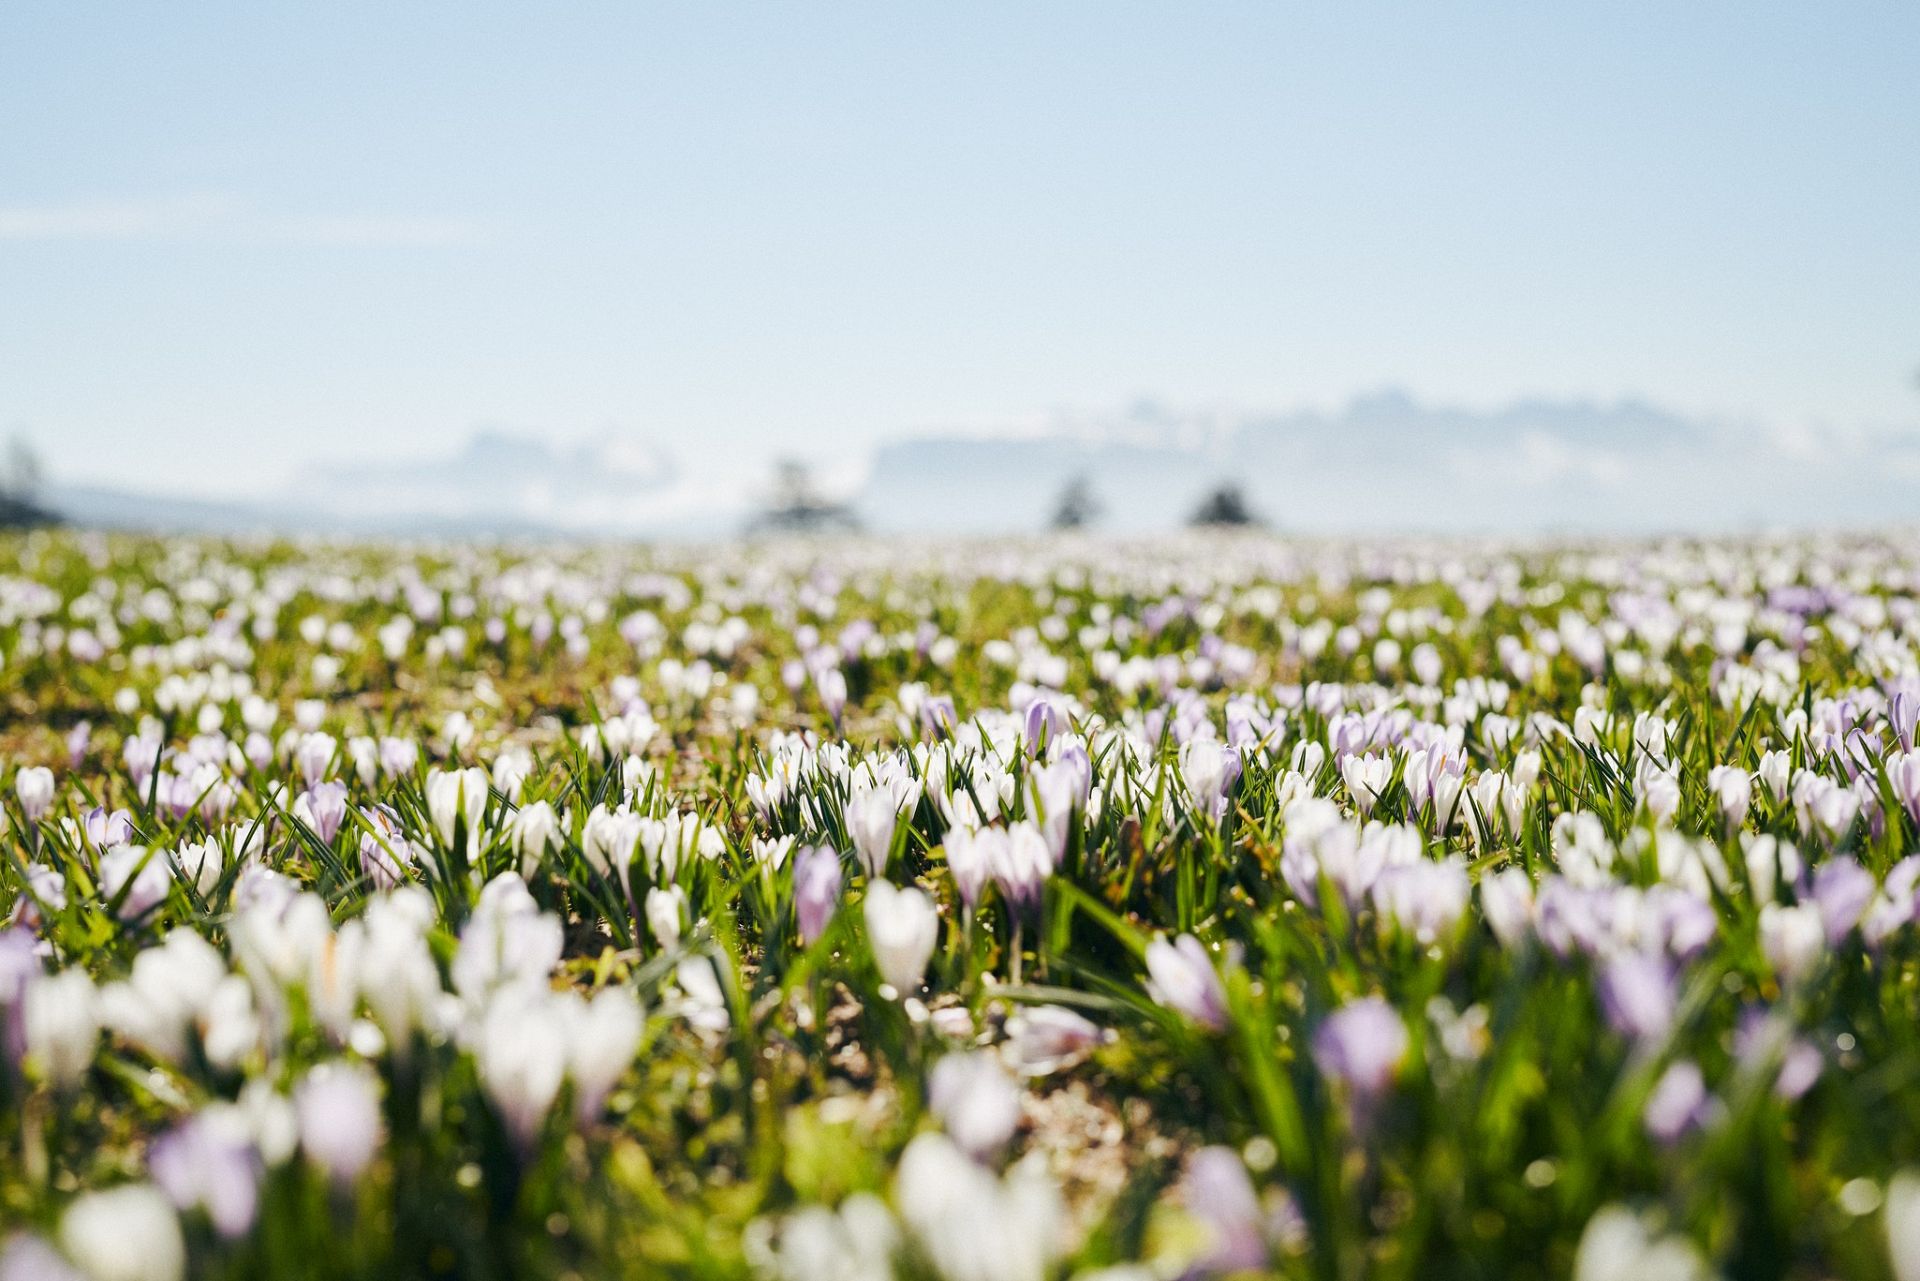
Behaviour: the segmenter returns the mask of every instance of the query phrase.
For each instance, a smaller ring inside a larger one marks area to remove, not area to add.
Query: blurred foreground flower
[[[1202,943],[1191,934],[1182,934],[1173,940],[1159,939],[1148,945],[1145,956],[1148,973],[1148,991],[1156,1001],[1212,1031],[1222,1030],[1226,1025],[1228,1015],[1225,990],[1211,957]]]
[[[1676,1235],[1663,1235],[1652,1231],[1644,1220],[1622,1205],[1603,1206],[1589,1221],[1581,1237],[1575,1261],[1574,1281],[1704,1281],[1712,1275],[1703,1257],[1691,1241]]]
[[[186,1260],[185,1243],[174,1208],[164,1194],[150,1184],[132,1184],[82,1195],[66,1210],[60,1225],[60,1243],[67,1254],[92,1281],[176,1281],[184,1275]]]
[[[938,912],[930,898],[918,888],[900,889],[888,881],[876,880],[867,887],[864,915],[873,958],[885,982],[904,998],[918,989],[935,946],[938,928]]]
[[[896,1178],[896,1200],[901,1217],[926,1258],[947,1281],[1043,1281],[1062,1252],[1062,1210],[1058,1189],[1035,1161],[1022,1161],[1003,1179],[971,1160],[944,1135],[924,1134],[913,1140],[901,1157]]]

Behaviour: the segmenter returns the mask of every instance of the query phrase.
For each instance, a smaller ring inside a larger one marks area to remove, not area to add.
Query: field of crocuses
[[[1200,1277],[1920,1277],[1920,763],[1920,551],[1903,538],[1596,545],[1294,541],[1258,536],[920,546],[849,541],[687,549],[251,544],[36,534],[8,542],[1,584],[0,1278],[641,1277],[991,1281]]]

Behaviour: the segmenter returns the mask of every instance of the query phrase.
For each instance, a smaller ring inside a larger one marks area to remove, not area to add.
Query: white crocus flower
[[[917,888],[900,889],[888,881],[876,880],[869,885],[864,904],[864,915],[873,956],[885,982],[904,997],[919,987],[934,949],[938,930],[938,911],[929,897]]]

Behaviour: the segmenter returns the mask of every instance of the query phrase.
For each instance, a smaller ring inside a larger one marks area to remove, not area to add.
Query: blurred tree
[[[23,434],[15,433],[9,441],[4,466],[0,468],[0,528],[19,528],[58,523],[60,518],[39,503],[44,474],[37,452]]]
[[[1086,475],[1080,474],[1071,478],[1063,488],[1055,506],[1049,522],[1051,528],[1057,530],[1081,529],[1089,526],[1100,518],[1102,506]]]
[[[1239,485],[1233,482],[1223,482],[1203,499],[1190,518],[1189,524],[1196,527],[1248,527],[1262,523]]]
[[[854,532],[859,528],[858,518],[846,504],[826,499],[815,487],[810,466],[801,460],[787,457],[777,464],[773,491],[765,508],[749,524],[749,533],[790,533]]]

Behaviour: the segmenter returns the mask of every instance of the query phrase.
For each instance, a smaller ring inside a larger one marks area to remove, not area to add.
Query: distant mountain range
[[[1649,532],[1879,524],[1920,519],[1920,434],[1777,430],[1689,418],[1641,401],[1523,400],[1488,411],[1428,405],[1391,390],[1356,399],[1338,411],[1277,414],[1185,412],[1146,400],[1109,414],[1060,415],[1019,434],[956,431],[907,436],[878,448],[849,502],[869,528],[882,532],[989,534],[1042,529],[1065,486],[1082,477],[1100,502],[1103,528],[1134,533],[1178,526],[1212,488],[1237,483],[1269,524],[1301,532]],[[450,457],[372,461],[308,468],[298,489],[257,502],[210,502],[56,485],[48,501],[78,523],[168,530],[475,536],[717,537],[736,531],[751,517],[762,487],[732,467],[719,476],[695,477],[655,445],[610,436],[586,445],[555,447],[528,436],[486,430]]]

